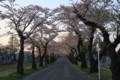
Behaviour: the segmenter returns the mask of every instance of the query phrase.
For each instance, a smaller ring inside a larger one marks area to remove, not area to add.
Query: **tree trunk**
[[[94,32],[96,28],[93,28],[92,26],[91,30],[90,41],[88,47],[89,55],[90,67],[90,73],[97,73],[98,71],[98,60],[95,60],[93,56],[92,45],[93,47],[92,43],[93,45],[93,37],[94,39],[93,35],[94,37]]]
[[[41,50],[40,47],[36,47],[38,48],[39,56],[39,66],[43,66],[43,59],[41,54]]]
[[[44,47],[44,51],[43,58],[46,56],[47,52],[47,43]]]
[[[75,56],[74,57],[75,52],[74,54],[74,49],[72,48],[70,48],[69,60],[70,60],[72,64],[77,64],[77,60]]]
[[[97,73],[98,71],[98,60],[95,60],[92,54],[90,52],[89,54],[90,66],[90,73]]]
[[[112,56],[111,60],[111,64],[110,68],[112,73],[112,80],[120,80],[120,49],[117,54],[115,51],[115,48],[112,46],[111,45],[110,52],[108,53],[113,54],[113,53],[115,54],[110,56]]]
[[[46,45],[44,47],[44,52],[42,58],[43,59],[45,58],[45,63],[46,65],[46,61],[47,57],[46,59],[47,49],[47,42]],[[43,61],[43,60],[42,60],[42,61]]]
[[[24,69],[23,65],[24,59],[24,37],[20,37],[20,48],[18,60],[17,67],[17,73],[22,74],[24,74]]]
[[[40,61],[40,65],[43,66],[43,62],[45,62],[43,60],[45,57],[47,53],[47,44],[49,43],[46,43],[44,47],[44,52],[42,56],[41,57]]]
[[[49,60],[47,54],[45,57],[45,65],[49,64]]]
[[[68,57],[70,62],[73,63],[73,56],[70,48],[69,56]]]
[[[78,56],[79,56],[76,49],[75,48],[71,48],[73,49],[73,53],[77,55],[74,56],[74,63],[77,64],[78,64],[77,60],[78,62]]]
[[[81,68],[87,68],[87,64],[86,57],[84,53],[81,53],[80,48],[80,47],[82,44],[80,36],[78,40],[77,48],[79,55],[79,56],[81,60]]]
[[[87,68],[87,64],[86,57],[84,53],[82,53],[80,54],[81,58],[81,69],[86,68]]]
[[[41,55],[39,66],[43,66],[43,59],[44,59]]]
[[[34,52],[35,46],[33,44],[32,49],[32,69],[35,69],[36,71],[36,65],[35,60],[35,56]]]

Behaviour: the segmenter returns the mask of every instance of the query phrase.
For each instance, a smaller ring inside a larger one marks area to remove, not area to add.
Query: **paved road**
[[[90,79],[85,75],[81,73],[80,72],[80,71],[71,65],[67,58],[63,57],[61,58],[53,65],[43,70],[36,72],[33,74],[21,80],[92,80]]]

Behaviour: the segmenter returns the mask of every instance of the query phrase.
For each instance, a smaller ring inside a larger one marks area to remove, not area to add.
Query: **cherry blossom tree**
[[[76,18],[76,15],[70,12],[69,13],[69,9],[68,11],[65,6],[61,6],[61,8],[57,8],[56,11],[58,10],[58,15],[57,13],[56,19],[62,23],[62,24],[67,26],[68,32],[70,30],[74,32],[77,36],[78,39],[77,40],[78,44],[76,44],[76,47],[79,54],[80,59],[81,57],[81,61],[82,63],[81,68],[86,68],[87,66],[85,55],[86,54],[82,53],[81,48],[83,45],[82,46],[83,42],[83,41],[85,38],[86,33],[87,35],[88,30],[87,26],[86,26],[82,23],[78,21],[80,20]],[[87,39],[87,36],[86,37]]]
[[[112,79],[115,80],[119,80],[120,78],[118,74],[120,73],[120,69],[119,65],[118,65],[120,61],[117,59],[120,58],[119,55],[115,50],[115,49],[118,45],[120,42],[120,35],[117,35],[117,37],[114,41],[114,42],[111,43],[110,39],[109,38],[110,34],[109,36],[109,31],[107,31],[106,26],[101,24],[100,24],[94,20],[88,19],[88,18],[83,16],[78,8],[79,7],[74,6],[74,12],[79,19],[84,22],[84,24],[88,25],[87,26],[99,28],[101,31],[103,35],[105,44],[104,45],[104,49],[105,49],[107,54],[108,54],[111,59],[111,64],[110,68],[112,73]],[[108,0],[104,1],[105,0],[101,1],[97,1],[97,7],[95,3],[92,7],[98,8],[104,5],[100,5],[101,3],[101,2],[105,4],[104,6],[104,10],[108,10],[110,6],[109,6],[111,2],[112,1],[114,0]],[[85,4],[87,5],[83,7],[86,9],[90,8],[87,6],[92,3],[88,3],[89,4]],[[117,17],[118,22],[119,21],[119,17]],[[115,20],[113,22],[117,20],[115,18]],[[110,26],[111,27],[112,27],[111,23]],[[99,20],[101,19],[100,17]]]
[[[104,25],[106,23],[112,20],[109,18],[110,20],[107,19],[107,17],[109,17],[108,13],[109,14],[109,12],[104,10],[102,10],[102,8],[105,8],[103,7],[101,8],[101,9],[98,9],[98,8],[94,8],[89,5],[92,2],[88,0],[83,0],[83,2],[80,3],[76,3],[75,6],[73,5],[73,7],[70,6],[63,6],[64,11],[66,11],[66,12],[64,12],[62,15],[64,15],[65,14],[65,17],[67,15],[67,17],[64,19],[65,20],[66,18],[69,19],[67,23],[69,23],[70,25],[73,29],[75,31],[76,34],[81,34],[77,36],[80,37],[80,36],[84,36],[84,37],[87,36],[87,38],[86,39],[89,41],[88,50],[89,50],[89,58],[90,58],[90,64],[92,64],[90,65],[90,72],[98,72],[98,68],[97,68],[97,60],[95,60],[92,53],[92,44],[93,44],[94,33],[96,31],[96,27],[94,26],[93,27],[90,27],[87,25],[82,26],[83,24],[82,25],[80,24],[77,25],[77,28],[76,25],[77,23],[82,23],[83,22],[77,19],[76,19],[77,16],[75,14],[73,14],[73,11],[74,11],[74,7],[77,7],[78,12],[84,17],[87,18],[89,20],[97,22],[98,24]],[[81,33],[81,31],[79,30],[79,28],[82,29],[83,31],[87,33]],[[72,14],[72,17],[71,16],[69,16],[69,14]],[[105,51],[105,49],[102,52],[104,52]],[[89,8],[87,6],[89,6]],[[67,12],[67,14],[65,14]],[[91,8],[89,9],[89,8]],[[105,16],[103,17],[103,16]],[[86,28],[86,27],[88,27]],[[79,38],[79,39],[81,39]],[[79,42],[79,43],[81,43]],[[79,46],[78,47],[79,48]],[[105,7],[106,7],[106,6]],[[87,8],[86,8],[87,7]],[[70,20],[71,19],[71,20]],[[100,20],[99,19],[100,19]],[[76,21],[77,20],[77,21]],[[72,21],[72,22],[71,22]],[[75,22],[76,21],[76,22]],[[70,22],[71,22],[71,23]],[[76,23],[77,22],[77,23]],[[80,40],[81,41],[81,40]]]
[[[32,52],[31,50],[32,53],[32,57],[31,55],[32,59],[32,69],[35,69],[36,71],[37,64],[36,66],[35,57],[35,52],[36,42],[35,37],[38,36],[34,34],[36,33],[32,34],[27,40],[26,43],[31,46],[29,47],[32,48]]]
[[[41,36],[41,43],[43,48],[44,48],[44,52],[41,58],[41,60],[43,60],[43,59],[46,55],[47,54],[47,49],[50,41],[52,41],[59,34],[55,31],[57,29],[53,27],[51,29],[47,28],[44,31],[43,30],[41,34],[43,35]],[[49,63],[48,60],[47,63]],[[41,66],[43,63],[41,63]],[[46,59],[47,59],[47,58]],[[42,61],[43,62],[43,61]]]
[[[11,28],[10,29],[14,30],[18,35],[20,39],[20,48],[18,61],[17,68],[17,73],[23,74],[24,72],[23,64],[24,58],[24,41],[31,36],[32,33],[36,32],[37,27],[40,27],[40,25],[44,24],[44,23],[48,17],[48,15],[49,9],[43,8],[39,6],[35,5],[29,5],[25,7],[23,7],[17,8],[13,2],[10,2],[10,5],[6,4],[3,4],[2,7],[4,7],[6,9],[5,18],[7,18],[9,21],[9,26],[7,26]]]
[[[77,64],[77,62],[79,55],[77,51],[77,46],[76,48],[77,42],[77,38],[76,40],[77,36],[72,32],[71,31],[68,35],[64,36],[61,37],[63,38],[61,42],[60,41],[61,47],[62,45],[64,49],[69,50],[66,52],[70,54],[69,55],[68,57],[70,61],[74,64]]]
[[[53,22],[51,22],[51,19],[47,19],[45,23],[40,27],[42,28],[38,28],[36,33],[32,34],[34,37],[31,36],[30,39],[32,39],[32,42],[35,47],[37,47],[39,55],[39,61],[40,59],[39,63],[39,66],[43,66],[43,60],[47,54],[47,50],[49,42],[50,42],[58,35],[57,30],[53,25],[52,27],[53,23],[52,25]],[[51,16],[52,18],[52,15]]]

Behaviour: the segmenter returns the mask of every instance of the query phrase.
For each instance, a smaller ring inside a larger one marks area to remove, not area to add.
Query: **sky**
[[[41,6],[42,7],[46,7],[52,9],[59,7],[61,5],[71,5],[71,1],[69,0],[15,0],[15,3],[22,7],[25,6],[32,4]],[[7,26],[5,22],[0,20],[0,29],[1,27],[0,31],[0,35],[5,33],[6,32],[7,32],[6,28],[4,27]],[[9,36],[4,36],[6,37],[0,37],[0,44],[5,45],[7,45],[9,40]],[[76,0],[74,0],[74,1],[75,1]]]
[[[70,5],[71,3],[71,1],[69,0],[16,0],[15,4],[16,3],[22,6],[25,6],[31,4],[38,5],[43,7],[47,7],[52,9],[58,7],[63,4],[66,5]]]

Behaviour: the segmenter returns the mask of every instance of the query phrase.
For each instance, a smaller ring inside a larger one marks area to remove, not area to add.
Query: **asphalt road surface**
[[[89,78],[84,74],[79,71],[79,70],[72,66],[70,62],[69,62],[67,58],[63,57],[61,58],[55,62],[56,63],[51,66],[43,70],[36,72],[29,76],[21,80],[93,80]]]

